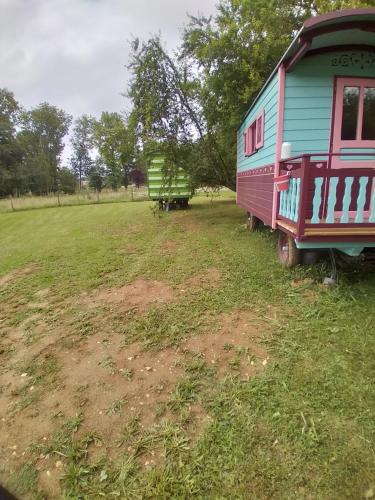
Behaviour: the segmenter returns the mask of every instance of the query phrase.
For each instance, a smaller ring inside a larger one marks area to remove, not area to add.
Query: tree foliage
[[[76,187],[77,179],[74,173],[69,168],[65,167],[58,168],[58,190],[68,194],[72,194],[76,191]]]
[[[52,192],[57,190],[58,168],[64,146],[63,140],[69,129],[72,117],[60,109],[47,103],[41,103],[40,105],[28,111],[22,112],[20,121],[22,128],[18,135],[18,139],[23,151],[23,159],[22,163],[23,169],[27,177],[26,182],[28,190],[34,193],[41,194]]]
[[[63,111],[47,103],[43,103],[28,111],[22,110],[12,93],[5,89],[0,89],[0,196],[15,195],[30,191],[39,194],[58,190],[58,168],[64,145],[63,140],[68,131],[71,120],[70,116]]]
[[[141,45],[137,40],[133,44],[133,51],[130,65],[133,75],[128,94],[131,98],[133,103],[133,112],[132,116],[137,134],[146,155],[155,151],[164,153],[167,163],[181,167],[188,171],[202,182],[229,185],[232,181],[226,166],[223,161],[212,130],[207,127],[207,121],[201,109],[200,98],[200,83],[191,70],[187,60],[180,58],[172,58],[163,47],[159,37],[154,37]]]
[[[79,188],[82,189],[82,180],[87,177],[93,164],[93,160],[92,155],[93,155],[94,139],[93,132],[94,118],[93,118],[85,114],[75,120],[71,138],[71,142],[73,153],[70,160],[71,166],[73,171],[77,177],[79,182]]]
[[[89,185],[99,193],[104,185],[116,189],[123,184],[127,188],[130,182],[143,182],[144,178],[140,173],[133,175],[137,160],[141,162],[141,156],[137,154],[136,140],[134,130],[130,120],[117,113],[103,113],[98,121],[87,115],[83,115],[74,121],[71,139],[72,155],[70,159],[70,168],[60,166],[65,137],[68,133],[72,118],[62,110],[47,103],[42,103],[38,106],[29,110],[22,109],[12,93],[6,89],[0,89],[0,197],[11,195],[15,196],[26,193],[31,193],[39,195],[54,192],[72,193],[76,190],[77,180],[81,189],[83,179],[89,179]]]
[[[346,0],[253,0],[222,0],[218,3],[216,15],[212,18],[202,16],[192,17],[183,31],[180,50],[173,56],[168,54],[158,36],[142,43],[138,40],[134,41],[130,67],[133,75],[128,94],[132,99],[137,133],[143,147],[147,149],[147,142],[155,142],[164,149],[170,160],[178,162],[191,173],[198,183],[213,186],[222,184],[231,188],[235,187],[236,130],[249,105],[279,60],[306,18],[333,10],[345,8],[374,5],[374,1]]]
[[[90,170],[88,175],[89,183],[89,187],[93,189],[99,193],[101,192],[104,184],[105,174],[105,168],[100,159],[98,159],[93,165]]]
[[[103,112],[101,116],[100,120],[94,122],[93,128],[95,144],[98,150],[101,161],[106,166],[106,181],[111,188],[116,189],[124,183],[126,188],[128,181],[128,170],[134,161],[135,149],[135,138],[131,128],[120,114],[113,112]]]
[[[16,126],[19,120],[20,107],[13,94],[6,89],[0,89],[0,196],[4,196],[15,191],[20,183],[20,179],[22,175],[20,171],[21,167],[22,153],[20,145],[17,139]]]

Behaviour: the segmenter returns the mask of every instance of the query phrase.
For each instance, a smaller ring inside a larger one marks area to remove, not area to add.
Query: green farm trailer
[[[189,200],[192,196],[191,182],[186,172],[181,168],[169,168],[166,164],[164,155],[156,155],[151,159],[148,171],[148,193],[151,200],[159,202],[160,208],[167,210],[174,207],[187,208]]]

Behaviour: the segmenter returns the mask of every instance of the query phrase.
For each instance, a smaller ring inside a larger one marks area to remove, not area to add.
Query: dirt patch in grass
[[[30,265],[25,267],[17,269],[11,272],[4,276],[0,277],[0,287],[2,287],[9,283],[11,283],[24,277],[34,273],[38,270],[36,265]]]
[[[212,418],[206,411],[200,403],[194,403],[189,406],[189,420],[186,425],[186,430],[189,440],[191,446],[195,446],[202,434],[206,428],[211,422]]]
[[[309,278],[302,279],[296,279],[292,280],[291,285],[294,290],[302,295],[306,301],[311,302],[315,302],[319,298],[321,290],[321,285],[316,284],[313,279]]]
[[[97,450],[101,454],[116,454],[119,450],[117,445],[121,439],[121,431],[126,423],[134,416],[138,416],[142,428],[148,427],[158,420],[158,408],[167,402],[175,386],[176,379],[184,372],[179,363],[181,356],[176,349],[164,349],[160,351],[145,351],[139,343],[124,347],[120,336],[114,335],[110,338],[96,335],[91,337],[76,350],[60,354],[60,360],[64,363],[60,374],[63,386],[61,390],[57,407],[51,406],[51,400],[45,402],[45,411],[50,414],[57,411],[65,415],[71,415],[78,411],[83,411],[85,416],[84,428],[98,432],[106,445]]]
[[[305,278],[303,279],[295,279],[291,281],[291,286],[296,289],[300,289],[303,290],[309,287],[314,284],[314,280],[310,278]]]
[[[6,371],[0,375],[0,385],[2,389],[0,393],[0,454],[3,458],[2,464],[8,472],[13,471],[31,460],[29,446],[35,441],[43,442],[48,439],[48,435],[53,432],[55,424],[50,414],[43,411],[42,399],[48,397],[50,401],[56,402],[58,398],[57,386],[58,382],[57,374],[58,368],[55,358],[49,353],[35,358],[28,364],[23,361],[15,366],[8,365]]]
[[[138,251],[138,247],[137,249],[136,245],[130,243],[125,246],[125,253],[130,254],[136,254]]]
[[[12,327],[4,328],[2,337],[0,339],[0,349],[9,353],[7,357],[7,364],[3,368],[11,368],[20,363],[26,364],[31,362],[34,358],[38,356],[51,346],[59,342],[64,336],[64,330],[54,327],[52,330],[44,320],[42,314],[38,313],[34,313],[21,322],[18,327]]]
[[[27,307],[30,309],[44,309],[48,307],[49,303],[45,301],[43,302],[31,302],[27,304]]]
[[[166,240],[162,243],[161,248],[161,252],[165,254],[171,254],[175,252],[177,248],[177,242],[173,240]]]
[[[147,310],[150,306],[172,301],[175,295],[172,288],[163,282],[139,278],[132,283],[122,287],[100,290],[91,296],[84,298],[83,302],[90,308],[94,308],[98,305],[115,305],[124,311],[132,309],[143,311]]]
[[[35,296],[39,298],[39,299],[46,298],[51,292],[50,288],[45,288],[38,290],[35,294]]]
[[[165,458],[165,444],[173,426],[185,435],[190,446],[194,446],[211,419],[202,405],[197,389],[191,386],[198,396],[191,399],[185,393],[193,377],[203,383],[214,383],[216,375],[220,378],[228,374],[238,375],[245,379],[263,371],[269,359],[266,349],[260,342],[270,334],[269,326],[247,311],[237,311],[218,316],[218,329],[215,333],[198,335],[185,342],[178,348],[166,348],[158,351],[145,349],[139,342],[124,347],[122,335],[95,334],[81,342],[75,349],[65,349],[54,335],[41,336],[33,345],[20,347],[19,343],[14,357],[17,361],[0,378],[0,385],[5,388],[0,395],[0,452],[5,458],[3,464],[7,471],[13,471],[32,459],[39,474],[39,483],[50,498],[59,496],[59,479],[65,468],[65,458],[53,453],[47,456],[29,450],[31,445],[50,446],[57,431],[63,423],[81,413],[84,421],[73,439],[82,439],[88,432],[98,437],[98,444],[89,445],[89,461],[112,458],[116,460],[125,453],[134,454],[140,466],[146,469],[163,465]],[[31,391],[29,375],[20,372],[20,358],[24,364],[42,363],[52,359],[56,360],[58,383],[48,386],[42,378]],[[28,406],[15,413],[10,411],[21,398],[30,396],[34,391],[41,391],[38,398]],[[192,375],[192,366],[199,367],[200,360],[209,366]],[[35,325],[44,331],[39,316],[35,316]],[[135,421],[138,428],[128,434]]]
[[[185,219],[179,219],[177,223],[176,224],[180,227],[182,227],[185,231],[189,232],[193,232],[198,231],[201,227],[201,225],[196,221],[191,218],[186,217]]]
[[[258,373],[263,371],[269,362],[269,355],[265,346],[262,341],[270,337],[271,331],[266,322],[262,321],[252,313],[247,311],[234,311],[236,312],[222,314],[218,319],[218,331],[195,336],[187,340],[181,347],[189,351],[202,355],[206,361],[216,367],[220,378],[230,373],[237,374],[246,379]]]
[[[39,484],[43,491],[48,492],[48,499],[57,499],[61,498],[60,481],[61,476],[64,471],[60,465],[62,462],[56,459],[55,461],[49,460],[44,463],[42,461],[37,470],[39,471],[38,480]]]
[[[216,268],[210,268],[205,271],[188,279],[181,284],[180,288],[182,292],[191,289],[196,289],[215,288],[219,287],[221,281],[222,275],[220,271]]]

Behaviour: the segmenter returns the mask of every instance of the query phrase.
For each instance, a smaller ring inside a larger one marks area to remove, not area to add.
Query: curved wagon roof
[[[286,71],[291,71],[295,64],[304,57],[324,52],[336,50],[351,50],[357,48],[369,51],[375,51],[375,8],[359,8],[336,11],[307,19],[282,57],[276,66],[250,107],[245,116],[247,116],[270,81],[282,64],[285,66]]]

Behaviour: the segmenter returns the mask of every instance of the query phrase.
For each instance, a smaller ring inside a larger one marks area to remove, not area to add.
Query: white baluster
[[[340,222],[343,223],[348,223],[349,221],[349,209],[351,202],[351,194],[352,186],[354,179],[353,177],[346,177],[345,180],[345,192],[344,192],[342,216]]]

